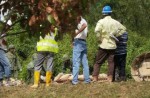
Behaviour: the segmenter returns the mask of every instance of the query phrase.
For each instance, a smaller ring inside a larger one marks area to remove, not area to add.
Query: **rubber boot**
[[[39,71],[34,71],[34,85],[31,86],[31,88],[38,88],[39,85],[40,73]]]
[[[46,73],[46,87],[49,87],[51,83],[52,72],[48,71]]]

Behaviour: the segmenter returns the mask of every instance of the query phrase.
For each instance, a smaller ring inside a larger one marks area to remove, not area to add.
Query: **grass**
[[[40,84],[42,85],[37,89],[34,89],[30,88],[30,85],[25,85],[17,87],[1,87],[0,90],[0,98],[150,98],[150,83],[148,82],[136,82],[132,80],[130,80],[126,82],[116,83],[108,84],[110,83],[95,83],[87,84],[79,83],[79,84],[74,86],[69,83],[59,85],[53,84],[52,83],[51,87],[45,88],[44,84]]]

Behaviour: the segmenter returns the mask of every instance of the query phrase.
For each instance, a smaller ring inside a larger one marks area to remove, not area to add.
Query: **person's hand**
[[[76,36],[80,33],[79,30],[76,29],[75,32],[75,36]]]

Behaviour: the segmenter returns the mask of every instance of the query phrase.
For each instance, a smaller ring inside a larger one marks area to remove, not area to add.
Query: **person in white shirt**
[[[86,21],[82,16],[78,15],[77,18],[78,25],[76,30],[75,31],[76,35],[74,39],[73,46],[73,73],[72,71],[73,77],[72,84],[74,85],[78,84],[78,76],[79,72],[80,62],[82,62],[83,68],[84,82],[86,83],[90,83],[89,71],[89,67],[87,57],[87,48],[86,41],[88,30],[87,23]]]

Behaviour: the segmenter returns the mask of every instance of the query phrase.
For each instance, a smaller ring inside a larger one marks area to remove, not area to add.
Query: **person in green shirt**
[[[10,62],[11,66],[10,65],[11,73],[12,77],[17,78],[18,78],[18,75],[21,70],[22,72],[21,62],[20,64],[19,58],[16,53],[15,48],[15,46],[11,44],[11,45],[8,46],[8,49],[7,56]]]

